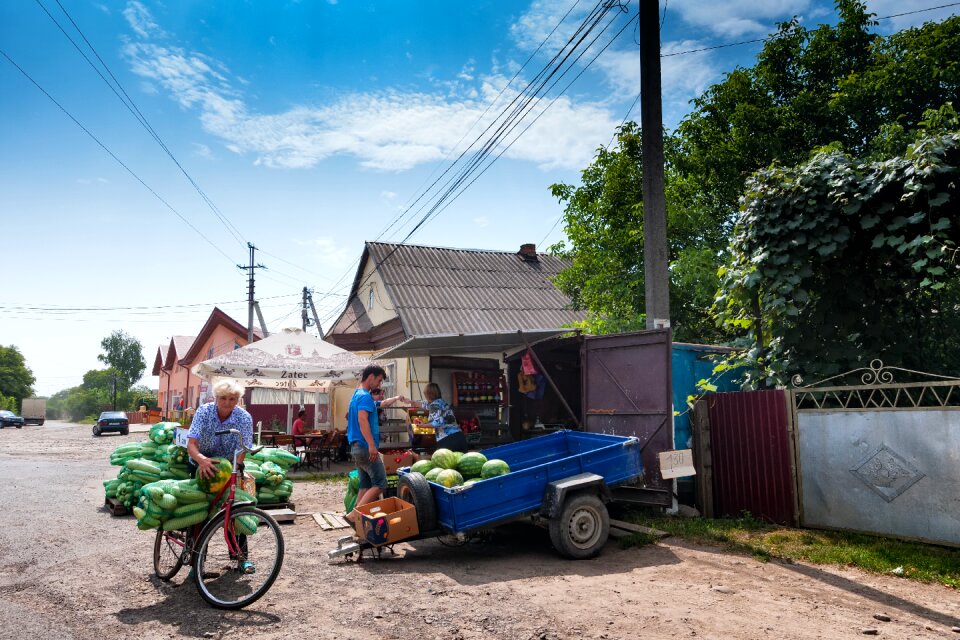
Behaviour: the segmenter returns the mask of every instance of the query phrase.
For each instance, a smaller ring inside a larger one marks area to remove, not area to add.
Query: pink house
[[[164,417],[174,417],[176,411],[197,407],[200,402],[210,400],[206,382],[190,372],[191,367],[199,362],[247,345],[247,329],[216,306],[197,336],[173,336],[168,346],[158,347],[152,374],[159,377],[158,404]],[[259,330],[254,331],[254,342],[263,337]]]

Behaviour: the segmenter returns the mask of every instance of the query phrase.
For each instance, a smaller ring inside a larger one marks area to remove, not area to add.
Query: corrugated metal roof
[[[539,255],[536,262],[525,261],[517,253],[418,246],[370,242],[365,245],[370,257],[374,260],[392,302],[401,318],[408,336],[508,331],[558,328],[583,319],[586,314],[571,309],[571,300],[556,288],[550,279],[568,266],[569,262],[551,255]]]

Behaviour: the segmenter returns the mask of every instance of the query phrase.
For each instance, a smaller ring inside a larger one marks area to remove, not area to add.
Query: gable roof
[[[161,370],[163,369],[164,361],[164,345],[158,345],[157,351],[152,371],[152,375],[155,376],[159,375]]]
[[[152,375],[159,375],[161,370],[172,370],[174,364],[180,359],[181,355],[187,352],[195,339],[193,336],[173,336],[169,344],[166,348],[162,345],[158,348],[158,352],[155,361]]]
[[[188,366],[196,360],[200,350],[213,333],[217,326],[223,326],[237,335],[245,339],[248,334],[247,327],[235,320],[217,307],[214,308],[200,332],[188,347],[182,351],[178,349],[178,353],[182,354],[178,360],[181,365]],[[260,330],[254,329],[254,341],[261,339],[263,334]]]
[[[551,278],[568,266],[569,262],[555,256],[517,253],[513,252],[430,247],[367,241],[346,308],[331,329],[330,334],[363,331],[369,324],[357,299],[367,261],[373,259],[390,301],[397,313],[407,337],[437,335],[486,333],[559,328],[585,318],[584,312],[571,310],[571,300],[553,285]]]

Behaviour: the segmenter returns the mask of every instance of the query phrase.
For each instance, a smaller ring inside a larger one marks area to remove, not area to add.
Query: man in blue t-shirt
[[[381,366],[369,365],[362,371],[360,385],[352,397],[348,412],[347,438],[350,446],[351,456],[358,470],[359,478],[359,490],[357,498],[356,507],[378,500],[386,488],[387,483],[384,465],[379,453],[379,424],[376,404],[370,391],[378,389],[386,378],[386,372]]]

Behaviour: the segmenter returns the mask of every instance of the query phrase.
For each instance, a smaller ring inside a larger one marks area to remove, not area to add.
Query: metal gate
[[[712,513],[721,516],[738,516],[745,512],[776,524],[797,525],[795,484],[789,425],[789,408],[785,390],[769,390],[710,394],[702,402],[708,409],[709,454],[705,457],[706,449],[699,448],[701,464],[710,464],[706,479],[712,478]],[[703,438],[702,430],[698,437]]]
[[[801,523],[804,527],[853,530],[960,546],[960,379],[885,366],[876,359],[867,367],[804,386],[798,377],[791,392],[795,431]],[[894,381],[895,374],[912,381],[899,383]]]
[[[668,329],[614,335],[585,337],[581,350],[584,425],[585,431],[637,437],[641,442],[646,487],[670,491],[672,483],[661,478],[657,453],[672,449],[671,348],[671,333]]]

